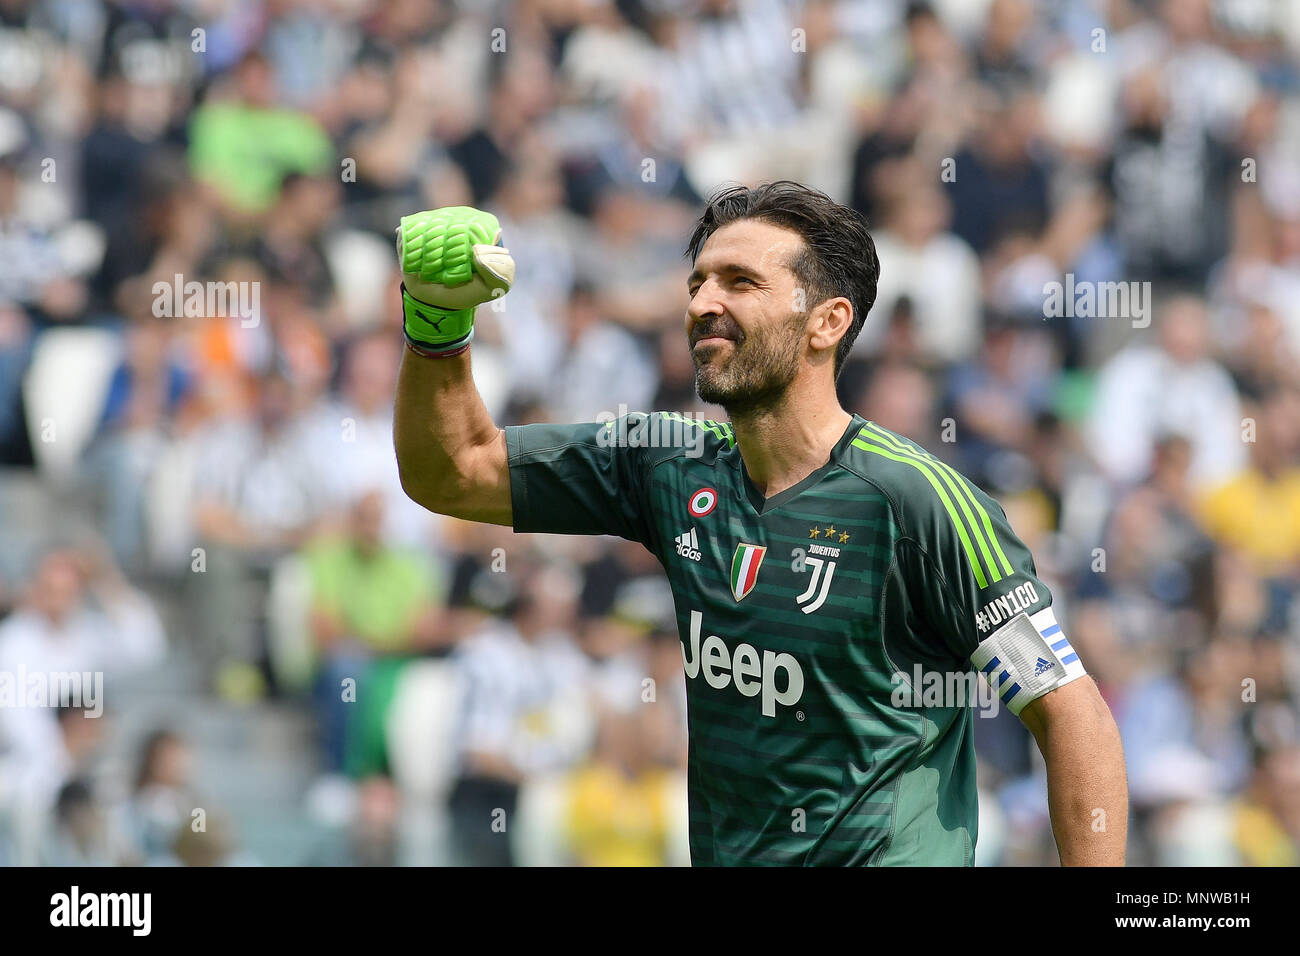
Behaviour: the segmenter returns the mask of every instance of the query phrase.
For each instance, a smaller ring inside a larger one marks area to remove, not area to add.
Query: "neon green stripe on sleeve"
[[[989,586],[965,526],[947,493],[932,470],[922,461],[916,458],[898,455],[887,449],[868,443],[870,436],[864,431],[851,442],[854,446],[892,460],[912,466],[923,474],[938,494],[953,523],[955,529],[962,543],[978,584],[982,588]]]
[[[996,552],[1005,576],[1014,575],[1014,570],[1001,547],[986,509],[982,506],[973,492],[967,479],[946,463],[935,456],[904,445],[895,437],[885,432],[870,422],[867,427],[871,429],[879,441],[886,442],[897,448],[901,454],[909,454],[922,459],[939,468],[945,476],[951,475],[950,487],[954,481],[965,497],[978,513],[988,540]],[[1004,575],[997,574],[997,565],[987,550],[981,547],[996,582]]]

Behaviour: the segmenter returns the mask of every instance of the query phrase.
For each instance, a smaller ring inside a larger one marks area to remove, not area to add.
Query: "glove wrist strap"
[[[473,338],[473,328],[469,333],[460,340],[442,345],[434,346],[416,341],[404,330],[405,347],[412,353],[425,358],[449,358],[465,352],[469,347]]]
[[[473,337],[474,329],[472,323],[473,310],[460,310],[438,307],[414,298],[402,283],[401,289],[404,319],[403,327],[404,337],[409,350],[422,357],[435,358],[448,357],[459,354],[467,349]],[[432,323],[436,321],[433,317],[450,317],[462,312],[469,312],[470,326],[464,334],[445,341],[434,342],[414,337],[410,334],[411,321],[416,320],[421,324]]]

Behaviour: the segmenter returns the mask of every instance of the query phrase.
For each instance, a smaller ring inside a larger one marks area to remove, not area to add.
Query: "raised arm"
[[[402,485],[409,497],[431,511],[471,520],[507,525],[513,523],[505,433],[494,424],[472,379],[470,354],[475,306],[508,291],[514,275],[514,262],[500,243],[500,226],[493,215],[468,207],[447,207],[404,217],[398,231],[398,250],[403,276],[403,301],[407,347],[399,374],[394,415],[394,442]]]
[[[449,358],[429,358],[407,351],[403,359],[397,386],[394,422],[394,441],[402,486],[409,497],[430,511],[476,521],[507,525],[513,523],[504,431],[494,424],[472,380],[469,350]]]

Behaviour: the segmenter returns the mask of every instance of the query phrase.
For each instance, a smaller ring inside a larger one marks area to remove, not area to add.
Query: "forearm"
[[[1066,866],[1123,866],[1125,859],[1128,807],[1128,796],[1122,747],[1117,727],[1100,695],[1096,695],[1089,709],[1076,714],[1076,720],[1049,720],[1036,734],[1047,765],[1049,809],[1061,863]]]
[[[491,419],[472,379],[470,349],[454,357],[431,359],[408,352],[404,353],[397,386],[394,420],[394,442],[402,485],[409,497],[430,510],[472,520],[510,525],[511,516],[504,432]]]

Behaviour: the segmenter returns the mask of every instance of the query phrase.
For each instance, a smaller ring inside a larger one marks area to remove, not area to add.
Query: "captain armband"
[[[1004,704],[1017,716],[1033,700],[1086,674],[1085,668],[1057,623],[1050,606],[1031,615],[1021,612],[983,641],[971,656],[971,662],[984,676]]]

